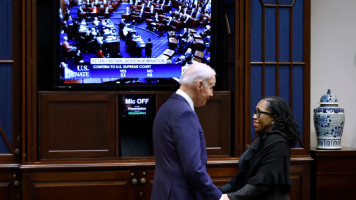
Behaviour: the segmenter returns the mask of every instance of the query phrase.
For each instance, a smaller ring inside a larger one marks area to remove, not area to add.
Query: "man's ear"
[[[203,87],[203,81],[199,81],[197,85],[197,88],[200,89]]]

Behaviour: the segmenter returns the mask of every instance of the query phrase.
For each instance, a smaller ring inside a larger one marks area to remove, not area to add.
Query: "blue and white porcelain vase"
[[[336,96],[332,95],[330,89],[328,89],[327,94],[323,95],[320,100],[320,107],[314,109],[314,123],[316,132],[317,140],[317,149],[327,149],[332,150],[341,149],[341,141],[343,130],[345,119],[344,109],[339,107],[338,106],[338,101]]]

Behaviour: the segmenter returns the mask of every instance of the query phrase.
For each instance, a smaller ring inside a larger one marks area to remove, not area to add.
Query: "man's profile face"
[[[205,106],[205,105],[209,98],[213,96],[213,87],[214,87],[216,83],[216,79],[215,76],[211,76],[207,81],[207,84],[201,84],[201,87],[198,88],[198,93],[196,102],[194,102],[195,107],[200,107]]]

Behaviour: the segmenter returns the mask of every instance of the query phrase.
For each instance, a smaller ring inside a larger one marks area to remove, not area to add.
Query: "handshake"
[[[230,200],[228,196],[226,195],[228,194],[223,194],[222,199],[223,200]]]

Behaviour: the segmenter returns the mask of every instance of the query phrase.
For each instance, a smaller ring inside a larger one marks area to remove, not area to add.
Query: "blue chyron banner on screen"
[[[75,65],[76,68],[65,68],[65,79],[88,78],[168,78],[175,77],[179,78],[182,73],[182,66],[175,64],[164,64],[166,65],[158,64],[83,64],[81,65]]]

